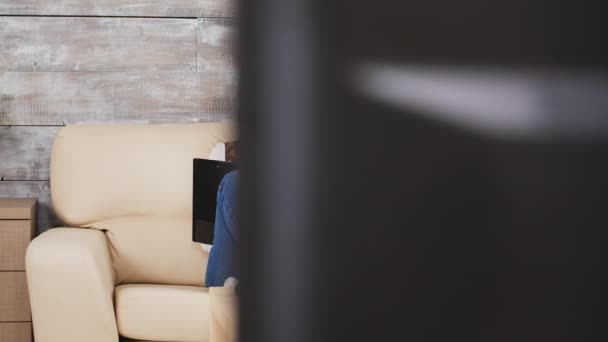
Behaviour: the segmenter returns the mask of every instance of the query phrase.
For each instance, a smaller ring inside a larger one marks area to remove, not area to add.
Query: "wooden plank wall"
[[[144,123],[221,121],[233,118],[237,77],[234,58],[235,28],[235,5],[233,0],[34,0],[24,1],[0,0],[0,197],[40,197],[39,232],[61,224],[53,213],[50,195],[49,172],[50,151],[55,134],[66,124],[110,122],[133,122]]]

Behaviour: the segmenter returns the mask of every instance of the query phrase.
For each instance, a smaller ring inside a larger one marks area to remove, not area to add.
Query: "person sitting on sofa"
[[[225,286],[223,285],[232,286],[236,285],[236,271],[234,259],[236,241],[238,236],[237,233],[238,220],[237,209],[237,196],[239,171],[232,171],[224,176],[220,184],[217,195],[216,216],[214,228],[214,237],[213,246],[210,252],[206,274],[206,287]],[[232,143],[226,143],[226,160],[236,162],[238,158],[236,151],[236,142]]]

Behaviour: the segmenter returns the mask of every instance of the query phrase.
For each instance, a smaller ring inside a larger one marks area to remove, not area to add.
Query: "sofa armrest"
[[[113,297],[115,278],[105,234],[100,231],[92,229],[64,228],[56,228],[43,233],[31,242],[27,250],[26,259],[26,268],[35,339],[44,342],[118,342],[118,336],[113,303]]]

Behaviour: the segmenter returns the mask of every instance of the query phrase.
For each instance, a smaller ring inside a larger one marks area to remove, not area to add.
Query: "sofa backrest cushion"
[[[51,191],[54,209],[60,219],[72,226],[85,226],[93,222],[126,216],[191,217],[192,197],[192,158],[207,158],[216,143],[236,140],[236,126],[230,122],[218,123],[152,124],[144,125],[74,125],[63,128],[55,139],[51,157]]]

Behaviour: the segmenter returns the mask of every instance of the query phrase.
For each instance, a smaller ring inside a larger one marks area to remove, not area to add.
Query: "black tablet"
[[[193,166],[193,210],[192,237],[193,241],[206,244],[211,244],[213,243],[217,193],[221,181],[226,174],[237,169],[235,163],[203,159],[194,159]]]

